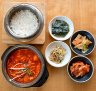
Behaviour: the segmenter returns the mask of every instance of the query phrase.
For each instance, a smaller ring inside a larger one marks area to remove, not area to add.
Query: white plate
[[[55,42],[51,42],[47,47],[45,51],[45,56],[47,61],[51,66],[58,67],[62,67],[66,65],[70,60],[71,56],[71,51],[69,47],[66,43],[59,41],[53,41]],[[54,62],[50,61],[49,57],[51,52],[54,48],[54,46],[60,46],[61,45],[66,51],[66,53],[64,57],[64,60],[60,61],[62,62],[58,64]]]
[[[74,26],[72,21],[70,21],[72,20],[65,16],[57,16],[53,18],[50,22],[48,28],[50,35],[56,40],[64,41],[65,40],[69,39],[72,35],[74,31]],[[68,34],[64,37],[58,37],[53,35],[52,32],[52,23],[56,21],[57,19],[60,20],[64,20],[69,26],[69,30]]]

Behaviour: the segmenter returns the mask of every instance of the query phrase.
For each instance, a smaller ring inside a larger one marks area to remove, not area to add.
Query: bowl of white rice
[[[4,26],[5,30],[8,34],[10,36],[14,39],[18,40],[19,41],[24,42],[35,39],[35,38],[39,36],[43,29],[44,24],[44,20],[42,12],[35,6],[30,4],[20,4],[16,5],[9,9],[5,16],[4,21]]]

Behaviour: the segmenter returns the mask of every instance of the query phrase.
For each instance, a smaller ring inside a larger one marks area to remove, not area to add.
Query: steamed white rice
[[[27,37],[33,34],[37,31],[38,25],[38,20],[35,14],[33,13],[29,10],[20,10],[22,11],[18,11],[12,18],[10,24],[11,30],[10,31],[14,36],[19,37]]]

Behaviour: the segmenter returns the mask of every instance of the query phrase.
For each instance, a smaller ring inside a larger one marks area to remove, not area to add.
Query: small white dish
[[[51,66],[55,67],[59,68],[57,67],[62,67],[66,65],[70,60],[71,56],[71,51],[69,47],[66,43],[59,41],[53,41],[55,42],[51,42],[47,47],[45,51],[45,56],[47,61]],[[61,63],[58,63],[58,64],[54,62],[52,62],[49,58],[51,52],[54,48],[54,46],[60,46],[61,45],[66,51],[66,53],[63,60],[62,59]]]
[[[65,16],[57,16],[53,18],[49,23],[48,29],[51,36],[56,40],[63,41],[69,39],[72,35],[74,31],[74,26],[72,21],[70,21],[72,20]],[[56,21],[57,20],[64,20],[69,26],[69,30],[68,34],[64,37],[62,37],[54,36],[52,33],[52,23]]]

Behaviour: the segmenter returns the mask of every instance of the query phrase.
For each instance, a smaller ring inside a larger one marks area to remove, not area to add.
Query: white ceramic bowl
[[[74,26],[72,21],[70,21],[72,20],[65,16],[57,16],[53,18],[49,23],[48,29],[51,36],[56,40],[64,41],[65,40],[69,39],[72,35],[74,31]],[[57,19],[60,20],[64,20],[69,26],[69,30],[68,34],[64,37],[62,37],[54,36],[52,33],[52,23],[56,21]]]
[[[58,67],[62,67],[66,65],[70,60],[71,56],[71,51],[69,47],[66,43],[59,41],[53,41],[55,42],[51,42],[47,47],[45,51],[45,56],[47,61],[51,66]],[[64,60],[60,61],[62,62],[58,64],[56,63],[51,61],[49,58],[51,52],[54,48],[54,46],[60,46],[61,44],[62,48],[63,46],[66,51],[66,53],[64,57]]]

